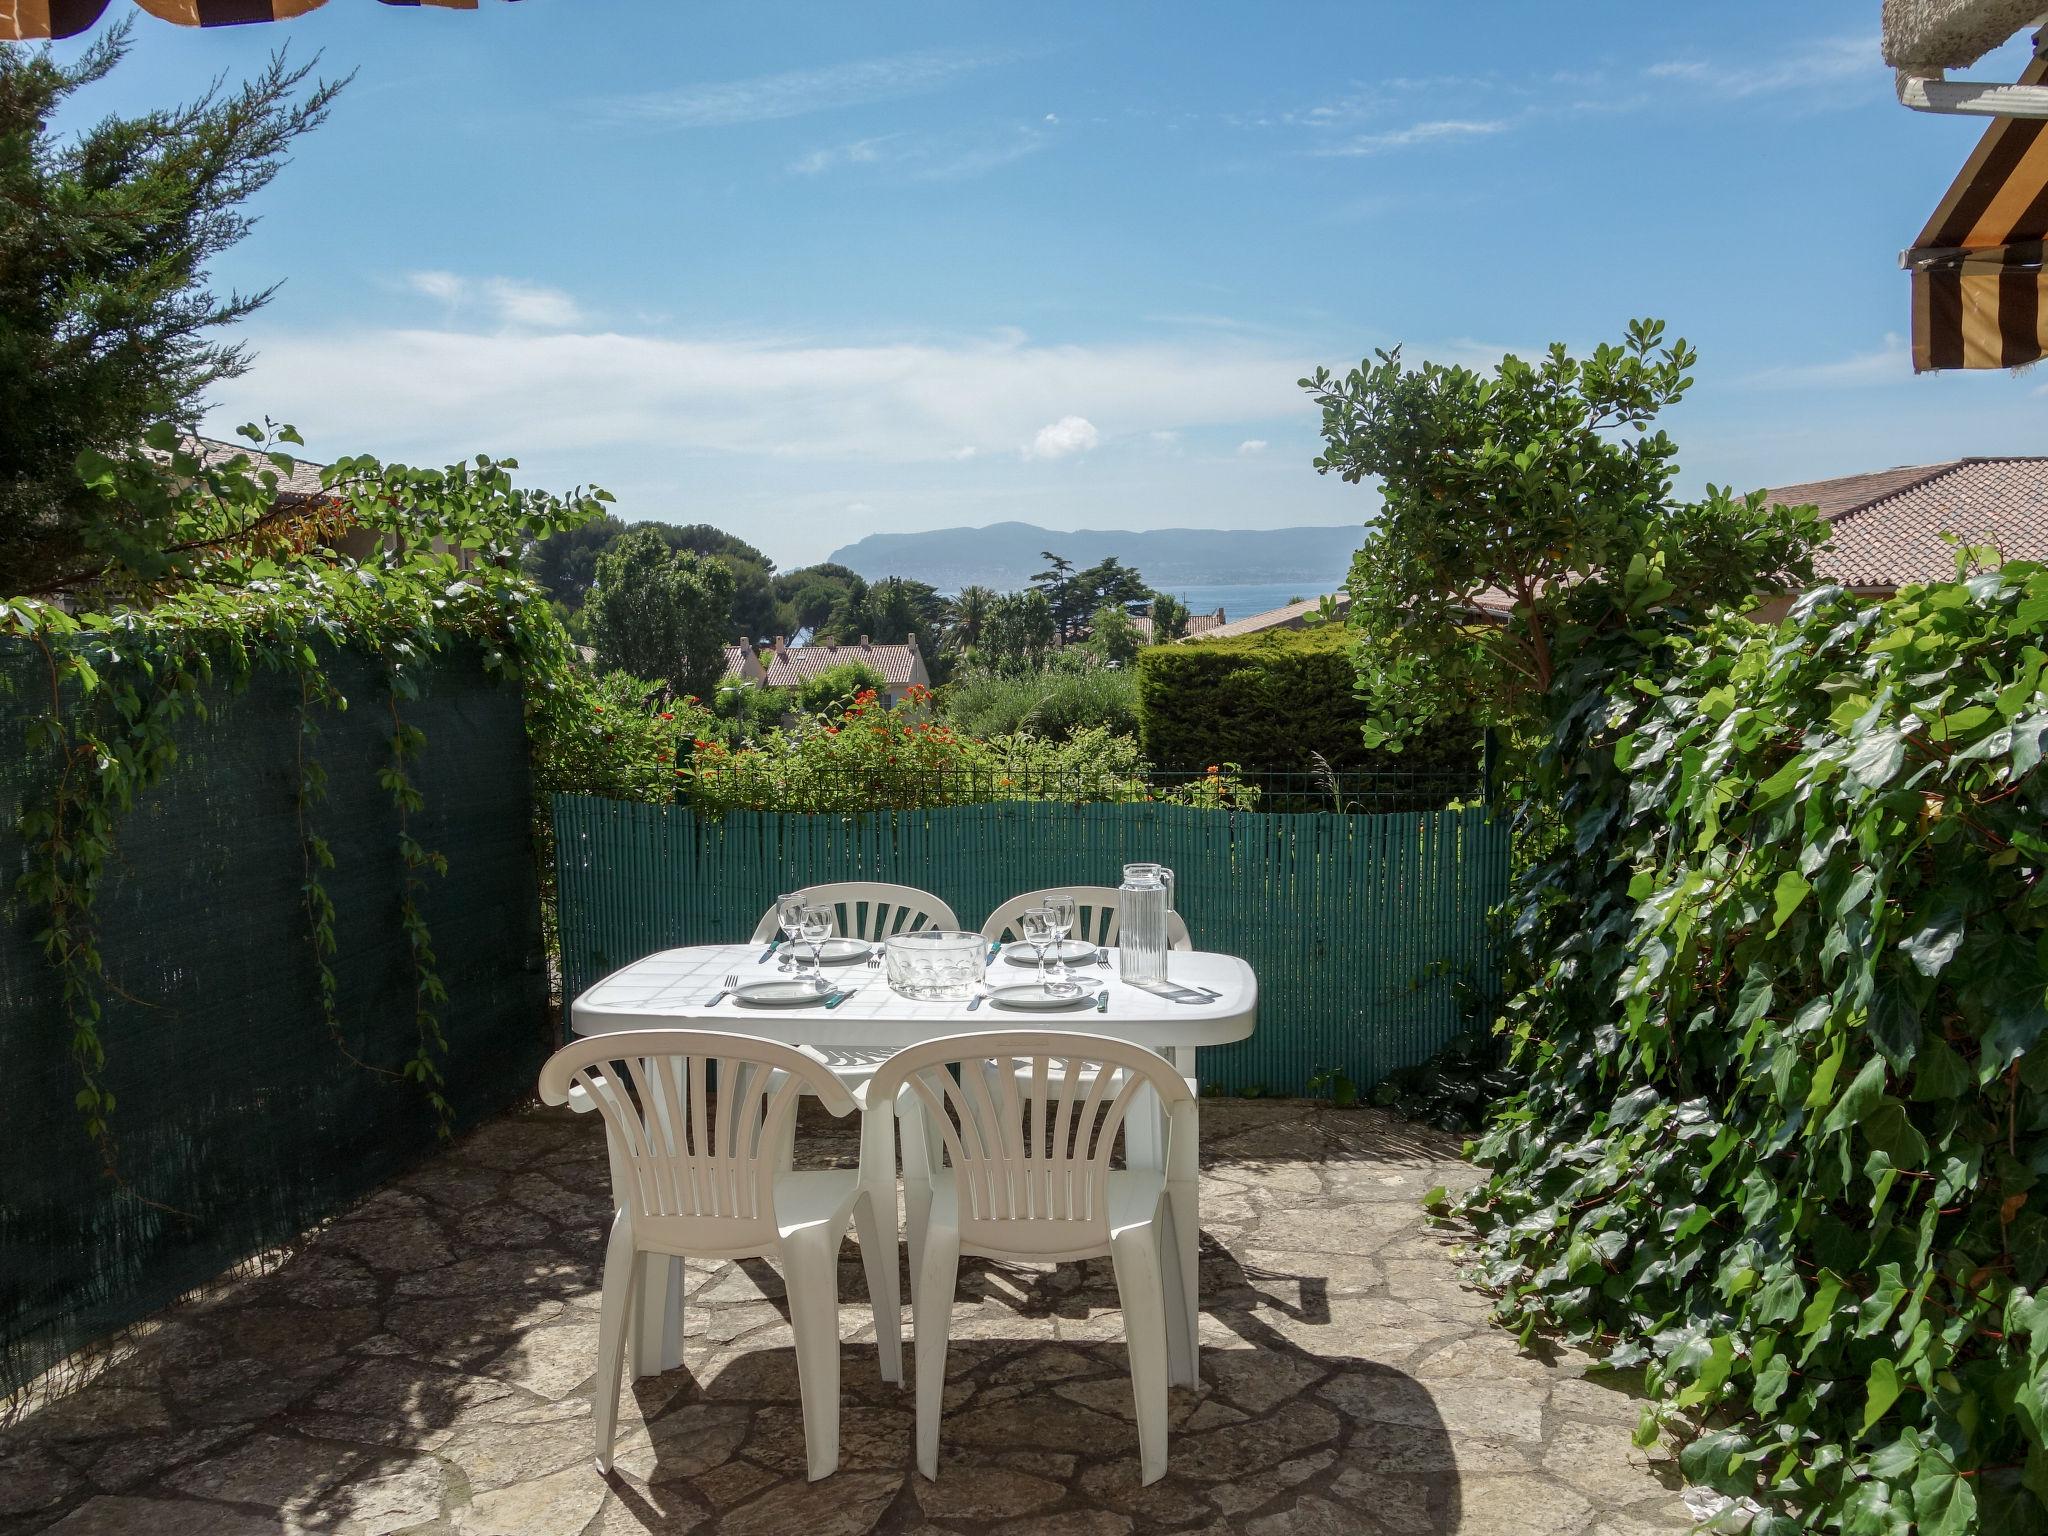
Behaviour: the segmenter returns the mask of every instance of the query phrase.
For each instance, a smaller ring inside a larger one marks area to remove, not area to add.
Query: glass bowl
[[[949,930],[927,929],[890,936],[885,941],[886,978],[892,990],[906,997],[929,1000],[964,1000],[971,997],[985,977],[988,942],[980,933]]]

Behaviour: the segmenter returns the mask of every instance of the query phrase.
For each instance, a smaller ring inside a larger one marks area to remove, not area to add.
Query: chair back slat
[[[662,1231],[678,1244],[700,1239],[713,1249],[776,1236],[773,1179],[801,1092],[815,1092],[831,1113],[844,1116],[857,1106],[828,1070],[779,1043],[693,1030],[645,1030],[590,1037],[565,1046],[542,1068],[541,1094],[548,1103],[567,1103],[571,1088],[582,1088],[605,1120],[617,1167],[625,1176],[617,1197],[630,1205],[636,1227]]]

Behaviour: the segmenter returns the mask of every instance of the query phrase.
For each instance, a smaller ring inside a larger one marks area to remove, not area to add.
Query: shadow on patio
[[[539,1110],[500,1118],[320,1231],[275,1272],[178,1311],[83,1389],[0,1430],[0,1536],[40,1531],[240,1536],[298,1530],[364,1536],[420,1530],[554,1535],[643,1531],[822,1536],[921,1531],[1109,1536],[1136,1531],[1354,1532],[1643,1535],[1691,1528],[1671,1475],[1628,1447],[1637,1407],[1625,1393],[1581,1379],[1587,1360],[1567,1350],[1533,1360],[1486,1322],[1486,1299],[1460,1286],[1449,1238],[1426,1227],[1416,1200],[1431,1185],[1471,1179],[1450,1141],[1378,1113],[1283,1101],[1204,1102],[1203,1387],[1174,1393],[1170,1475],[1141,1489],[1120,1326],[1107,1261],[1056,1268],[964,1262],[953,1331],[940,1480],[927,1484],[911,1470],[912,1398],[879,1382],[858,1263],[842,1258],[845,1405],[840,1473],[807,1485],[793,1353],[776,1270],[762,1262],[690,1266],[685,1369],[635,1383],[624,1402],[616,1473],[593,1470],[588,1407],[607,1183],[601,1125]],[[798,1138],[808,1156],[851,1159],[852,1129],[818,1118]]]

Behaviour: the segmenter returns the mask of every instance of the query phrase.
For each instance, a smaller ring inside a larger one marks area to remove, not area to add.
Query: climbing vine
[[[1502,1316],[1527,1334],[1554,1327],[1645,1373],[1644,1443],[1675,1433],[1688,1478],[1765,1505],[1750,1529],[1914,1536],[2048,1532],[2048,824],[2048,568],[2017,563],[1873,604],[1822,588],[1776,628],[1729,618],[1694,635],[1643,636],[1590,651],[1566,683],[1546,764],[1569,840],[1524,875],[1510,904],[1532,984],[1508,1003],[1505,1028],[1530,1084],[1502,1107],[1478,1151],[1492,1175],[1465,1203]]]
[[[35,939],[59,979],[82,1124],[108,1171],[115,1170],[115,1098],[107,1086],[102,997],[119,989],[99,950],[96,908],[123,817],[178,761],[180,721],[205,714],[209,694],[242,692],[260,671],[297,683],[296,790],[305,930],[323,1026],[349,1058],[334,969],[337,912],[323,880],[335,859],[314,818],[328,791],[317,716],[349,705],[329,666],[347,652],[379,658],[392,722],[379,781],[396,811],[402,884],[398,915],[412,965],[417,1052],[394,1073],[416,1083],[444,1132],[451,1121],[440,1010],[447,999],[421,903],[429,877],[445,874],[448,860],[415,834],[424,801],[413,774],[426,737],[403,717],[421,662],[458,644],[480,647],[488,671],[546,693],[572,674],[570,644],[537,587],[518,570],[523,543],[588,519],[610,498],[598,491],[558,497],[512,486],[513,461],[477,460],[435,471],[346,458],[322,472],[322,527],[360,533],[372,553],[352,560],[321,544],[296,545],[270,534],[295,435],[247,428],[251,452],[224,463],[201,463],[165,432],[125,459],[90,455],[79,466],[88,486],[111,502],[147,506],[168,531],[168,549],[139,568],[114,566],[73,611],[36,598],[0,602],[0,634],[33,650],[46,694],[26,725],[27,750],[48,765],[41,792],[28,795],[18,823],[29,857],[16,892],[41,921]]]

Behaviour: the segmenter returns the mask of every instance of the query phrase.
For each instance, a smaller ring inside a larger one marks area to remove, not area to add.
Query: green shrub
[[[1613,1366],[1642,1366],[1652,1399],[1639,1438],[1675,1430],[1688,1478],[1774,1506],[1752,1529],[1934,1534],[2048,1532],[2048,1004],[2048,686],[2048,569],[2017,564],[1873,605],[1824,588],[1772,630],[1730,619],[1639,667],[1567,683],[1554,745],[1572,840],[1518,881],[1516,934],[1540,969],[1508,1007],[1506,1026],[1531,1086],[1505,1108],[1478,1151],[1494,1172],[1466,1202],[1504,1318],[1604,1347]]]
[[[1189,642],[1146,648],[1136,661],[1141,742],[1148,757],[1165,767],[1188,769],[1224,761],[1236,762],[1248,772],[1312,772],[1318,756],[1338,774],[1391,770],[1477,776],[1479,732],[1468,720],[1447,721],[1432,738],[1414,741],[1398,754],[1365,747],[1366,712],[1359,700],[1349,637],[1339,626],[1324,626],[1237,639]]]
[[[878,670],[863,662],[849,661],[825,669],[798,684],[795,690],[796,707],[808,715],[835,714],[842,711],[864,692],[873,691],[878,693],[886,687],[886,681]]]
[[[1101,729],[1134,738],[1138,731],[1137,680],[1131,671],[1090,665],[1015,675],[974,673],[948,686],[943,699],[946,722],[972,735],[989,736],[1019,732],[1049,739],[1066,739],[1084,730]]]

